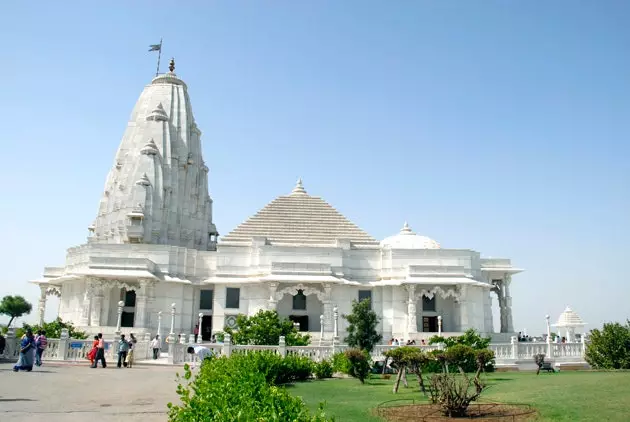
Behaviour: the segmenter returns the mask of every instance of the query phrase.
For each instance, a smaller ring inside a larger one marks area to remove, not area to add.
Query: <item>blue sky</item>
[[[527,270],[515,277],[512,289],[515,327],[537,333],[543,331],[546,312],[554,318],[569,304],[592,326],[630,317],[630,282],[625,265],[630,251],[630,123],[630,3],[623,1],[589,2],[561,1],[226,1],[174,3],[154,0],[93,5],[69,1],[58,4],[11,2],[3,5],[1,72],[5,77],[0,97],[3,149],[0,263],[0,295],[22,293],[36,304],[37,288],[25,282],[40,276],[44,266],[62,265],[66,248],[84,242],[133,104],[155,71],[156,55],[146,48],[164,36],[163,72],[171,55],[177,59],[177,74],[187,82],[197,121],[203,132],[204,157],[210,168],[210,186],[218,229],[225,234],[278,195],[288,193],[300,175],[308,192],[322,197],[378,239],[396,233],[406,219],[416,232],[433,237],[445,247],[476,249],[486,256],[512,258],[514,264]]]

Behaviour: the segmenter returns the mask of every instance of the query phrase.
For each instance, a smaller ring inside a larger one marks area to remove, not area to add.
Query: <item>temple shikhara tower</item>
[[[213,204],[208,187],[208,168],[202,157],[201,138],[185,82],[175,74],[175,63],[171,59],[170,72],[156,76],[142,92],[132,112],[107,178],[95,218],[88,228],[87,243],[68,249],[64,267],[45,267],[43,278],[33,281],[41,286],[40,321],[44,315],[47,295],[60,296],[59,316],[88,332],[113,333],[120,330],[137,333],[169,334],[172,315],[174,334],[189,334],[201,319],[204,340],[227,326],[235,327],[237,314],[251,315],[262,309],[272,309],[299,324],[300,330],[313,332],[313,338],[333,338],[334,316],[350,313],[352,301],[368,298],[381,320],[379,326],[384,338],[425,339],[440,331],[449,336],[473,328],[483,333],[506,337],[513,333],[510,286],[513,275],[523,270],[513,267],[509,259],[485,259],[471,249],[446,248],[431,238],[416,234],[406,222],[397,234],[379,241],[353,223],[322,198],[309,193],[301,180],[221,239],[212,219]],[[493,299],[497,300],[501,327],[493,327]],[[347,322],[339,317],[339,336],[344,337]]]

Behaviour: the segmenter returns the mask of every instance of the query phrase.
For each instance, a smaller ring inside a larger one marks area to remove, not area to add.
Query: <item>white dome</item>
[[[398,234],[386,238],[380,243],[381,247],[393,249],[440,249],[440,244],[435,240],[425,236],[418,235],[412,231],[406,221],[403,227]]]

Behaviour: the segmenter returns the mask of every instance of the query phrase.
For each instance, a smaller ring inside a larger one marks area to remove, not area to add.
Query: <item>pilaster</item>
[[[328,283],[323,283],[324,292],[323,309],[324,321],[324,332],[333,332],[333,306],[331,296],[332,298],[332,285]]]
[[[149,291],[152,286],[152,282],[148,280],[140,280],[139,285],[139,289],[136,290],[136,311],[134,326],[141,328],[145,328],[147,320],[147,308],[149,295]]]
[[[465,331],[471,328],[470,314],[469,303],[469,289],[467,285],[461,285],[460,288],[459,311],[460,321],[460,331]]]
[[[271,311],[277,310],[278,301],[276,297],[276,294],[279,283],[275,282],[269,282],[268,285],[269,293],[268,306],[268,310],[273,310]]]
[[[415,285],[410,284],[405,286],[408,295],[407,304],[407,337],[411,334],[415,334],[417,331],[416,301],[415,294]]]
[[[79,325],[84,327],[89,326],[90,320],[90,314],[92,295],[92,291],[90,282],[86,280],[85,285],[85,289],[84,296],[82,304],[82,308],[81,316],[79,321]]]
[[[104,295],[104,291],[102,282],[97,280],[88,280],[88,284],[90,285],[90,289],[93,295],[92,297],[91,314],[91,326],[99,326],[103,325],[101,319],[103,301]]]

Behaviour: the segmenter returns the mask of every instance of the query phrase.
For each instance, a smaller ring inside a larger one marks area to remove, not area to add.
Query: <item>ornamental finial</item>
[[[296,185],[292,191],[292,194],[306,194],[306,192],[303,186],[302,180],[301,176],[297,181]]]
[[[174,58],[171,58],[170,62],[169,63],[169,69],[171,73],[174,72],[175,68],[175,63]]]

